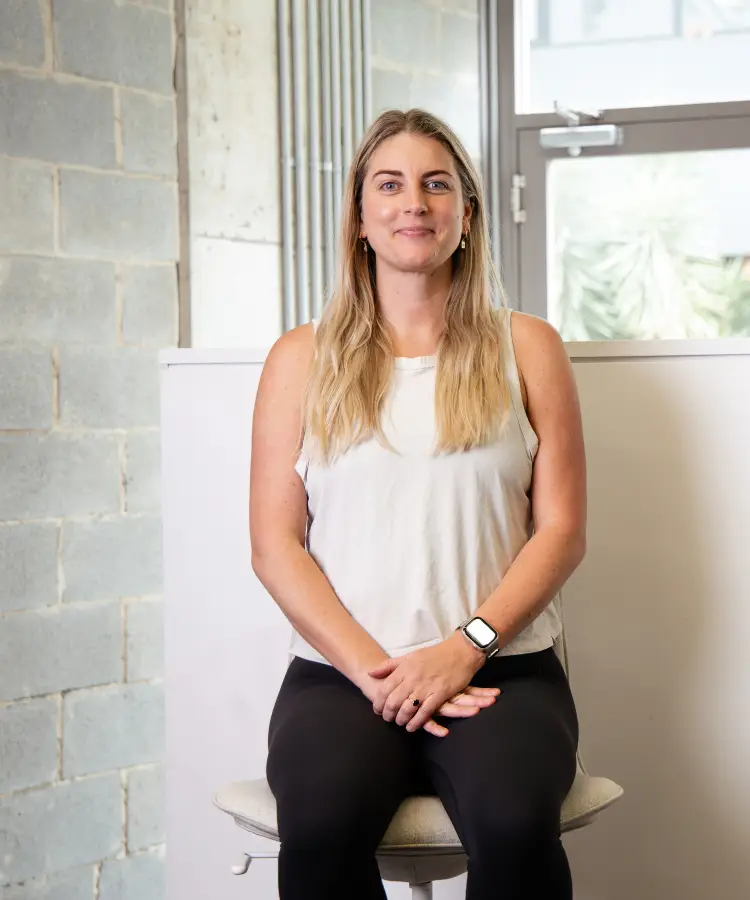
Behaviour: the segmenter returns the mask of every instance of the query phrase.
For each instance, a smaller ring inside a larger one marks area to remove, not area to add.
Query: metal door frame
[[[565,151],[544,152],[539,145],[539,129],[564,124],[556,113],[516,113],[516,60],[520,54],[520,36],[516,29],[516,0],[481,0],[482,159],[493,234],[494,256],[507,291],[510,306],[546,318],[547,266],[546,161],[566,156]],[[621,147],[582,151],[584,156],[713,150],[750,147],[750,100],[613,109],[604,111],[598,123],[621,126],[624,139]],[[520,201],[527,215],[524,224],[515,223],[511,203],[514,174],[526,178]],[[593,350],[596,342],[603,355],[613,355],[614,345],[609,348],[601,341],[579,345]],[[653,345],[657,342],[609,342],[630,347],[641,356],[647,347],[634,348],[634,344]],[[748,339],[722,339],[726,347]],[[679,345],[703,345],[706,341],[678,341]],[[711,342],[712,352],[717,353],[715,342]],[[664,341],[664,351],[673,342]]]
[[[555,159],[570,158],[565,151],[547,151],[540,148],[538,127],[518,129],[517,136],[518,171],[524,175],[526,184],[521,197],[527,221],[517,227],[517,276],[519,309],[546,319],[548,278],[547,163]],[[750,119],[743,117],[712,118],[709,126],[705,120],[690,118],[679,121],[662,121],[640,122],[622,125],[623,145],[609,148],[584,149],[578,159],[607,156],[627,156],[660,153],[694,152],[727,149],[750,149]]]

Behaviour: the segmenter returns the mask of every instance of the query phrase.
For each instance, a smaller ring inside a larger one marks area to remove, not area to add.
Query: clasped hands
[[[437,737],[445,737],[449,729],[433,720],[435,715],[451,718],[466,718],[477,714],[481,709],[493,705],[501,690],[495,688],[472,687],[469,682],[484,662],[484,655],[458,633],[435,645],[408,653],[404,656],[386,659],[368,672],[368,684],[364,694],[373,701],[373,710],[387,721],[392,721],[412,732],[420,728]],[[420,701],[418,705],[413,704],[414,698]]]

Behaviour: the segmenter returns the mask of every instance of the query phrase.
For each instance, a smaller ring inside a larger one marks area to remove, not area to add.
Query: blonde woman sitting
[[[253,569],[295,628],[291,661],[271,718],[267,775],[278,804],[280,900],[382,900],[385,896],[374,851],[400,803],[409,794],[434,792],[441,798],[468,854],[467,899],[481,900],[571,900],[570,871],[559,833],[560,807],[574,779],[578,732],[576,712],[565,675],[552,647],[561,627],[552,600],[584,556],[586,511],[584,447],[575,384],[562,341],[546,321],[506,310],[499,288],[494,308],[487,220],[480,179],[459,139],[444,123],[423,111],[385,112],[369,128],[353,161],[345,191],[337,284],[320,320],[289,331],[275,344],[264,367],[255,408],[250,508]]]

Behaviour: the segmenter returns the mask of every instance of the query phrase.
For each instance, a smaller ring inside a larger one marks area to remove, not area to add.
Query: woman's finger
[[[469,685],[462,693],[474,696],[491,696],[495,697],[502,693],[501,689],[497,688],[488,688]]]
[[[384,720],[389,721],[394,721],[407,700],[410,692],[408,687],[402,682],[396,685],[386,699],[381,714]]]
[[[387,658],[367,673],[372,677],[379,678],[384,678],[390,675],[396,669],[399,664],[399,659],[395,658]]]
[[[441,703],[439,696],[433,693],[427,695],[414,715],[406,726],[406,730],[411,732],[416,731],[423,727],[429,719],[430,719],[436,714]]]
[[[376,714],[383,715],[386,705],[403,680],[403,676],[397,671],[387,677],[379,689],[373,704],[373,709]]]
[[[453,718],[467,718],[475,715],[481,711],[482,707],[478,705],[460,705],[449,702],[445,702],[437,711],[437,715]]]
[[[495,696],[473,695],[462,693],[455,696],[448,701],[453,704],[461,706],[469,706],[483,708],[493,705],[495,702]]]
[[[427,732],[437,737],[443,738],[449,733],[449,729],[439,724],[432,719],[430,719],[424,724],[423,729]]]
[[[414,699],[415,695],[413,693],[408,696],[399,709],[395,720],[398,725],[403,726],[407,724],[415,715],[421,703],[414,704]]]

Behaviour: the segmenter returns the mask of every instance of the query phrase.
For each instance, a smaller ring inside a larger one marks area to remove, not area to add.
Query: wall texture
[[[458,134],[475,160],[480,157],[479,0],[393,0],[371,0],[371,40],[372,118],[386,108],[421,107],[443,118]]]
[[[5,900],[157,900],[163,896],[163,717],[157,348],[176,344],[178,231],[173,78],[174,27],[170,0],[4,0],[0,5],[0,571],[0,896]]]
[[[270,0],[185,0],[186,20],[187,129],[189,233],[191,268],[191,347],[269,347],[281,333],[281,228],[277,74],[276,3]]]

